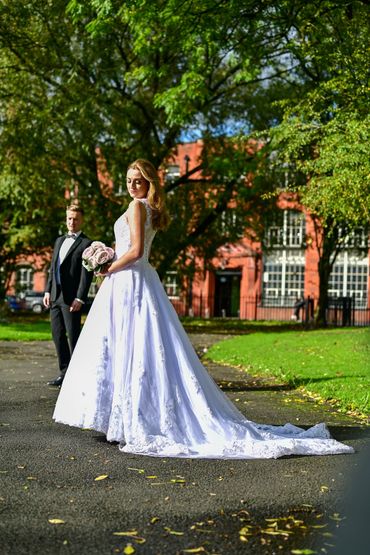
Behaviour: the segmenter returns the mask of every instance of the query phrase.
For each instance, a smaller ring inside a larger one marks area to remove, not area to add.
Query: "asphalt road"
[[[173,555],[188,552],[230,554],[248,553],[255,554],[291,553],[298,549],[311,549],[318,553],[335,553],[337,527],[347,515],[346,491],[351,488],[351,476],[359,461],[359,453],[368,442],[369,431],[354,420],[337,414],[329,407],[304,400],[297,392],[288,390],[283,384],[254,381],[239,370],[209,364],[209,370],[248,418],[261,423],[281,424],[289,421],[305,427],[326,420],[334,437],[355,447],[357,454],[316,457],[292,457],[275,460],[226,461],[152,458],[119,453],[117,445],[107,443],[101,434],[52,424],[51,417],[58,391],[46,385],[47,380],[57,375],[54,348],[50,342],[19,343],[0,342],[0,373],[1,395],[0,436],[1,447],[0,478],[0,550],[0,554],[98,554],[125,553]],[[222,337],[193,334],[192,340],[199,352],[210,343]]]

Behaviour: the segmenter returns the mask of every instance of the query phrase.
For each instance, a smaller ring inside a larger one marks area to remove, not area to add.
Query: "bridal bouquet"
[[[82,254],[82,265],[89,271],[94,271],[95,275],[99,273],[107,263],[111,262],[114,258],[115,254],[114,250],[103,243],[98,241],[93,241],[91,245],[84,250]]]

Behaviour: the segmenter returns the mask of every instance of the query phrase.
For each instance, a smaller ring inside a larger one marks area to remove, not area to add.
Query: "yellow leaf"
[[[202,546],[195,548],[183,549],[182,552],[185,553],[198,553],[205,552],[205,548]]]
[[[104,475],[100,475],[95,478],[94,481],[99,481],[107,479],[110,476],[108,475],[102,474]]]
[[[298,555],[309,555],[316,554],[317,552],[310,549],[293,549],[291,552],[291,554]]]
[[[28,480],[37,480],[37,477],[32,476],[28,476],[27,479]]]
[[[134,547],[133,547],[131,543],[127,544],[125,548],[123,549],[123,553],[126,555],[132,555],[136,551]]]
[[[320,488],[320,491],[323,492],[327,492],[329,491],[329,487],[324,485],[323,484]]]
[[[174,535],[176,535],[180,536],[184,535],[184,532],[183,532],[172,530],[168,527],[164,527],[165,531],[166,531],[171,534]]]
[[[138,534],[137,530],[131,530],[127,531],[119,532],[114,532],[113,535],[118,536],[126,536],[133,537],[138,535]]]
[[[138,471],[136,472],[143,474],[145,473],[145,470],[143,469],[136,468],[132,467],[128,467],[128,470]]]
[[[170,482],[173,483],[186,483],[185,479],[171,479]]]
[[[56,518],[54,519],[48,519],[48,522],[52,524],[65,524],[65,521],[61,519]]]
[[[149,475],[145,477],[148,479],[156,479],[159,477],[155,475]]]
[[[138,537],[133,537],[134,541],[139,544],[142,544],[146,542],[146,539],[142,537],[136,536]]]
[[[152,517],[150,521],[151,524],[153,524],[161,520],[160,519],[159,517]]]

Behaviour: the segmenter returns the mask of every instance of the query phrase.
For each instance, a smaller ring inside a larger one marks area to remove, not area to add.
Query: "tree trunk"
[[[316,324],[327,326],[327,312],[329,296],[328,292],[330,276],[333,268],[334,263],[340,250],[340,246],[338,242],[339,234],[339,228],[334,224],[332,225],[327,225],[322,231],[322,239],[321,246],[319,249],[319,254],[320,256],[318,264],[319,282],[319,295],[316,319]]]

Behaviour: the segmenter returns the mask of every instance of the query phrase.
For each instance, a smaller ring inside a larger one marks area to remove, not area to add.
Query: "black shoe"
[[[48,382],[47,381],[47,385],[52,386],[59,387],[62,385],[64,378],[64,377],[65,376],[61,375],[56,378],[55,379]]]

